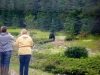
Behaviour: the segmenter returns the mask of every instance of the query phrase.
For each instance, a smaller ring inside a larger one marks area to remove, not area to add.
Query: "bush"
[[[46,38],[42,38],[37,41],[38,44],[42,44],[47,43],[53,41],[50,39]]]
[[[66,49],[64,53],[64,54],[69,57],[74,58],[75,58],[88,57],[88,51],[83,47],[68,47],[67,51]]]
[[[65,37],[65,41],[69,41],[76,40],[76,37],[73,35],[68,35]]]
[[[72,41],[74,39],[71,37],[65,37],[65,41]]]
[[[12,26],[8,28],[12,29],[17,29],[19,27],[15,26]]]
[[[11,32],[11,34],[17,36],[19,33],[20,32]]]
[[[86,38],[88,36],[86,32],[82,32],[78,35],[79,37],[80,38]]]
[[[100,55],[96,56],[97,57],[82,58],[78,59],[72,58],[67,58],[67,57],[62,55],[62,56],[58,54],[51,55],[45,54],[47,55],[42,54],[44,55],[41,54],[43,53],[33,52],[35,60],[36,61],[32,61],[34,62],[30,64],[30,67],[34,69],[34,68],[37,69],[41,69],[43,71],[47,71],[54,74],[55,75],[59,74],[60,75],[65,75],[63,74],[68,75],[99,75],[100,73],[100,64],[99,66],[100,62]]]

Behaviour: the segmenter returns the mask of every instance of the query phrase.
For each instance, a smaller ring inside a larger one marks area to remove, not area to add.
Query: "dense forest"
[[[25,27],[30,28],[34,28],[44,30],[54,31],[58,31],[62,30],[66,32],[67,33],[72,33],[76,35],[83,32],[87,33],[96,34],[100,35],[100,0],[0,0],[0,26],[5,25],[9,27],[21,27],[21,28]]]

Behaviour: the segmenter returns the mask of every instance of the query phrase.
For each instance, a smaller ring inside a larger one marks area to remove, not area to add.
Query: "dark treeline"
[[[3,25],[9,26],[22,27],[34,28],[43,30],[58,31],[63,30],[67,33],[71,33],[71,32],[75,34],[76,35],[80,33],[81,32],[83,32],[95,34],[100,34],[100,0],[0,0],[0,26]]]

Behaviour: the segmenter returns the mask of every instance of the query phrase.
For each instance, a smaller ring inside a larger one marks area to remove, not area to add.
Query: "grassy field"
[[[87,38],[84,38],[85,39],[73,40],[73,41],[64,41],[65,36],[63,32],[57,32],[57,33],[55,33],[56,34],[56,39],[55,42],[48,42],[48,43],[44,43],[44,44],[38,44],[37,41],[41,41],[42,39],[41,38],[48,39],[48,36],[49,36],[50,32],[46,31],[45,33],[44,31],[40,31],[40,30],[32,30],[32,35],[31,36],[32,36],[33,40],[34,40],[35,44],[32,49],[33,49],[33,57],[30,64],[30,70],[29,70],[29,75],[54,75],[52,73],[48,73],[44,70],[45,69],[45,65],[52,64],[56,65],[57,67],[60,67],[58,68],[60,70],[60,68],[63,68],[63,66],[65,66],[66,65],[64,61],[63,62],[61,62],[59,60],[65,60],[68,63],[68,65],[67,65],[68,67],[66,69],[68,69],[68,68],[70,69],[74,67],[76,69],[78,68],[75,65],[72,66],[73,63],[75,62],[77,65],[82,65],[84,61],[85,63],[84,65],[87,66],[86,64],[87,64],[87,62],[85,62],[85,61],[89,61],[89,63],[90,63],[90,60],[94,61],[95,60],[95,58],[91,59],[92,56],[95,57],[97,56],[100,55],[100,38],[99,37],[98,38],[93,36],[88,36]],[[67,59],[64,57],[64,58],[62,58],[62,55],[64,55],[64,51],[67,49],[67,47],[71,47],[71,46],[82,46],[82,47],[85,47],[88,50],[89,53],[89,56],[90,58],[89,59],[87,58],[87,59],[78,59],[77,61],[76,59],[70,59],[70,58],[67,58]],[[17,50],[19,49],[14,46],[14,51],[13,51],[12,59],[11,59],[11,69],[15,70],[18,74],[19,62],[18,62],[18,55],[17,55]],[[13,29],[9,29],[8,31],[10,32],[18,32],[19,33],[21,32],[21,29],[15,29],[14,31]],[[91,70],[92,71],[94,72],[92,75],[98,75],[97,72],[93,70]],[[56,61],[59,61],[60,65],[57,66],[57,64]],[[48,58],[53,58],[53,59],[56,59],[57,58],[57,60],[54,61],[54,60],[52,60]],[[89,69],[87,67],[88,71],[90,71],[90,68]],[[48,61],[47,60],[51,60],[51,62]],[[15,37],[18,37],[18,36],[15,36]],[[93,65],[94,65],[94,62],[93,62]],[[70,62],[68,63],[68,61]],[[79,61],[81,62],[79,63]],[[99,62],[98,60],[97,62]],[[45,63],[46,61],[47,63]],[[62,67],[60,65],[62,65]],[[83,67],[82,69],[84,69]],[[53,70],[52,72],[54,72]],[[89,75],[88,73],[87,75]],[[81,64],[82,61],[82,64]],[[56,54],[58,54],[56,55]],[[62,63],[64,63],[62,64]],[[44,64],[46,64],[44,65]],[[97,70],[98,71],[98,69]],[[55,58],[54,58],[55,57]],[[65,64],[65,65],[64,64]],[[90,65],[90,64],[89,64]],[[89,67],[90,67],[90,66]],[[97,67],[96,67],[97,68]],[[92,69],[92,68],[91,68]],[[60,71],[59,71],[60,72]],[[92,73],[92,72],[91,73]],[[91,74],[90,75],[91,75]]]

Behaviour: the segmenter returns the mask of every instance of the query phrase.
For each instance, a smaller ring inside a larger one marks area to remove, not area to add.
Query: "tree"
[[[33,30],[34,24],[34,15],[33,17],[30,13],[29,15],[25,17],[25,20],[26,28],[30,30],[30,35],[32,33],[31,30],[32,28]]]

